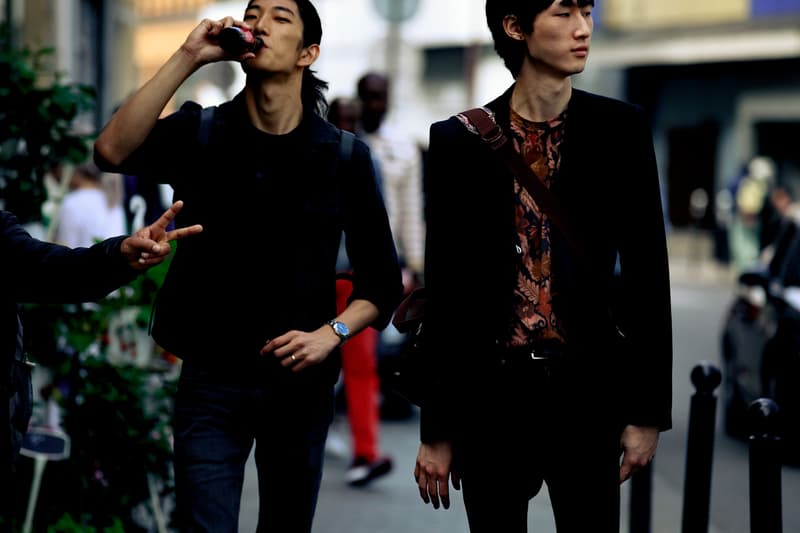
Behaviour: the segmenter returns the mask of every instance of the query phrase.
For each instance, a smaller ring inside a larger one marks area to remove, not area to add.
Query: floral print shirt
[[[550,223],[547,216],[543,214],[526,189],[515,179],[515,216],[517,232],[517,280],[514,292],[513,309],[508,326],[506,342],[508,346],[520,346],[537,342],[564,342],[564,333],[553,306],[553,299],[550,236]],[[566,110],[554,119],[544,122],[531,122],[511,109],[511,140],[538,177],[549,187],[557,179],[560,162],[560,148],[563,138]]]

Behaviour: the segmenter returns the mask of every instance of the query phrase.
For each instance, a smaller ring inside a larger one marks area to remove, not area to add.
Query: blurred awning
[[[800,57],[800,26],[776,28],[733,28],[728,32],[713,31],[707,32],[693,32],[680,35],[672,35],[662,34],[657,36],[642,34],[593,39],[591,62],[593,66],[624,68],[628,67],[654,65],[686,64],[783,59]]]

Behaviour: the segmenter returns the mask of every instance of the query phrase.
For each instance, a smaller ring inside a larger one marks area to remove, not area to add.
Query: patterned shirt
[[[520,346],[536,342],[564,342],[564,332],[554,310],[553,300],[550,235],[550,221],[541,211],[526,189],[515,178],[515,216],[517,232],[517,280],[514,292],[512,315],[508,325],[506,345],[511,346]],[[511,109],[511,140],[538,177],[549,187],[557,178],[560,165],[560,146],[563,139],[566,110],[554,119],[544,122],[531,122]]]

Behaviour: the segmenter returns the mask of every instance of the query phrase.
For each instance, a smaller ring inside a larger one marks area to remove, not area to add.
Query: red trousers
[[[341,347],[343,380],[348,418],[353,446],[354,457],[362,457],[371,462],[378,457],[379,405],[380,386],[377,370],[377,357],[378,331],[369,326],[351,338]],[[347,300],[353,288],[349,279],[337,279],[337,312],[341,313],[347,305]]]

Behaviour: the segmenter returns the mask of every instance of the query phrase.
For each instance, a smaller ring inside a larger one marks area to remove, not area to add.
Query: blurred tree
[[[162,500],[169,500],[172,487],[171,461],[172,457],[170,416],[178,369],[175,358],[146,341],[150,307],[168,269],[169,260],[143,274],[99,302],[67,305],[26,304],[19,307],[26,330],[25,349],[36,362],[49,370],[52,380],[43,390],[63,411],[62,425],[72,442],[70,459],[50,465],[38,502],[35,523],[51,531],[112,532],[163,531],[170,509],[157,508]],[[6,23],[0,23],[0,94],[0,207],[14,212],[23,224],[43,220],[42,206],[48,196],[44,178],[62,166],[84,162],[90,154],[93,136],[75,130],[76,119],[95,106],[95,88],[79,84],[64,84],[47,62],[53,49],[30,50],[11,47]],[[16,531],[22,520],[32,475],[21,474],[17,505],[21,516],[0,518],[0,531]]]
[[[94,88],[84,84],[61,84],[61,74],[53,71],[47,60],[54,51],[48,47],[36,51],[8,46],[0,50],[0,207],[14,212],[23,224],[42,220],[41,207],[46,198],[44,179],[47,173],[63,163],[80,163],[89,156],[91,135],[77,133],[73,127],[76,118],[94,107],[96,95]],[[4,22],[0,26],[0,40],[9,43],[8,26]]]

